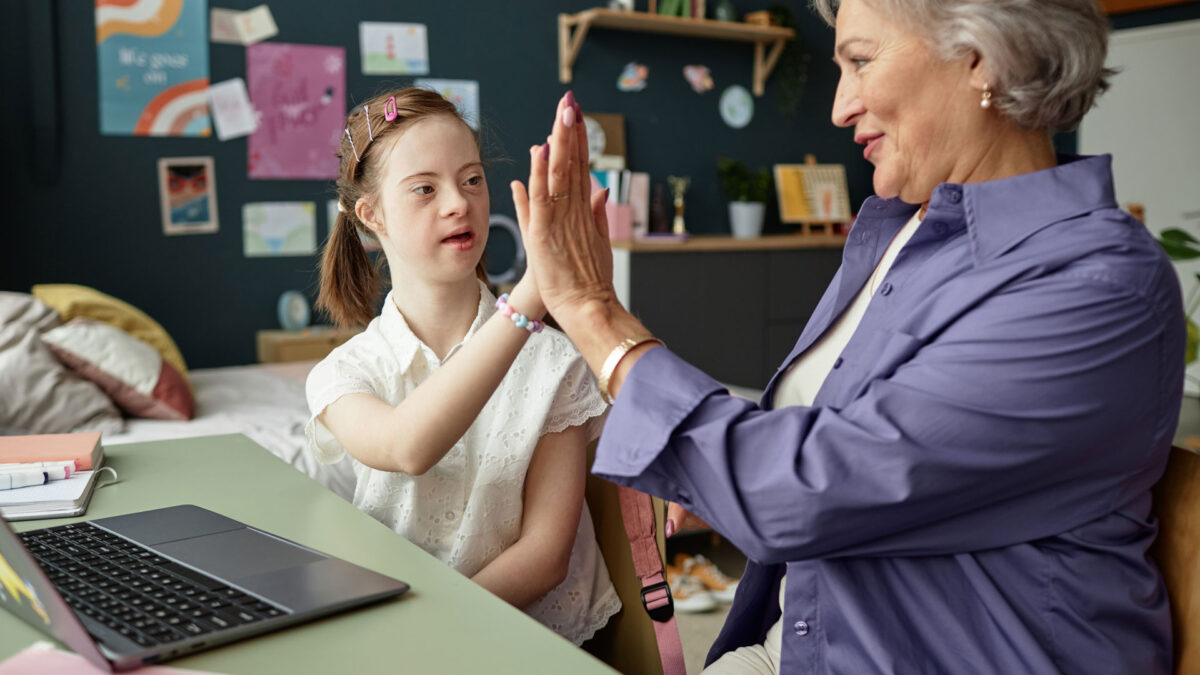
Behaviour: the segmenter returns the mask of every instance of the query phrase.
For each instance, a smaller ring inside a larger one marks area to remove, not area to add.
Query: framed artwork
[[[821,165],[809,156],[804,164],[781,164],[773,166],[781,222],[792,224],[825,224],[845,222],[851,219],[845,168],[841,165]]]
[[[218,218],[213,157],[171,157],[158,159],[158,176],[163,233],[167,235],[214,233],[218,231]]]

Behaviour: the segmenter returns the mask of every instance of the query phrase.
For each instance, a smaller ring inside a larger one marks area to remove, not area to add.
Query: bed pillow
[[[41,338],[58,359],[84,378],[96,384],[129,416],[173,420],[190,420],[194,415],[195,404],[191,391],[181,374],[150,345],[107,323],[77,318],[64,325],[45,332]]]
[[[163,327],[139,309],[123,301],[86,286],[70,284],[43,284],[32,287],[32,294],[44,303],[57,311],[64,323],[81,317],[109,324],[152,346],[187,382],[188,378],[187,366],[176,344]]]
[[[56,312],[29,294],[0,292],[0,419],[0,428],[6,433],[34,434],[85,431],[120,432],[124,427],[123,419],[110,398],[94,384],[80,377],[58,361],[40,339],[41,332],[59,326],[60,320]]]

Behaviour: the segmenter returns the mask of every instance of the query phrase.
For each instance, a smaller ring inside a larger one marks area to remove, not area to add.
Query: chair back
[[[589,473],[586,485],[586,501],[594,523],[598,544],[613,583],[622,603],[622,610],[610,620],[609,624],[582,646],[590,653],[622,673],[632,674],[663,675],[653,621],[642,607],[640,581],[635,573],[628,537],[625,530],[617,486]],[[663,538],[663,510],[661,500],[654,499],[659,553],[665,560],[665,542]],[[594,459],[595,441],[588,448],[588,467]]]
[[[1170,599],[1174,639],[1175,672],[1182,675],[1200,673],[1200,454],[1173,446],[1165,474],[1154,489],[1154,511],[1159,520],[1160,530],[1151,552],[1165,579]]]

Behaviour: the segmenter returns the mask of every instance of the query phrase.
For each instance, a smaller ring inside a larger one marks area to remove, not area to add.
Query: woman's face
[[[489,218],[489,195],[477,145],[471,132],[461,121],[448,115],[439,115],[414,122],[397,137],[390,138],[390,147],[385,148],[379,192],[372,200],[360,200],[359,218],[376,232],[386,253],[393,275],[408,281],[424,281],[436,283],[458,282],[473,277],[487,241]]]
[[[837,13],[835,59],[841,73],[832,115],[835,126],[854,127],[854,141],[864,145],[864,157],[874,165],[874,192],[882,198],[898,197],[910,204],[926,203],[933,189],[942,182],[965,180],[978,153],[972,145],[985,135],[979,130],[979,90],[971,88],[972,58],[944,61],[936,57],[915,33],[868,5],[865,0],[843,0]]]

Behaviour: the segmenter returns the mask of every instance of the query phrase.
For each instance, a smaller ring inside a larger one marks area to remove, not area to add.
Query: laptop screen
[[[0,606],[32,626],[58,639],[74,651],[106,670],[112,668],[97,649],[93,640],[55,589],[5,520],[0,517]]]

